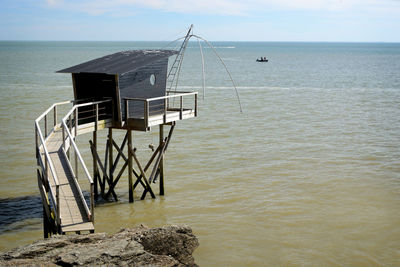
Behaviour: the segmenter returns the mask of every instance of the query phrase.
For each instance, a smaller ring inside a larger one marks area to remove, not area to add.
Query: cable
[[[202,47],[200,41],[200,40],[198,37],[197,40],[199,45],[201,57],[202,65],[202,77],[203,93],[203,101],[205,98],[205,76],[204,63],[204,59]]]
[[[237,88],[233,79],[227,67],[222,59],[219,55],[214,47],[205,39],[201,37],[196,35],[192,35],[192,36],[202,40],[206,42],[220,60],[228,74],[233,86],[235,90],[236,94],[240,109],[240,112],[243,113],[243,112],[239,95]]]

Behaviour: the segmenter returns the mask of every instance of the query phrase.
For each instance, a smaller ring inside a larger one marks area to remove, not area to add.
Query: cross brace
[[[94,169],[94,180],[99,184],[102,198],[107,200],[111,194],[116,202],[118,198],[115,192],[115,188],[127,167],[130,181],[133,174],[136,179],[135,183],[132,185],[131,181],[129,190],[130,202],[133,202],[133,192],[139,184],[144,188],[141,198],[143,200],[148,192],[152,196],[150,197],[155,198],[155,195],[151,187],[151,182],[156,183],[158,175],[160,178],[160,194],[164,194],[163,183],[163,170],[162,172],[163,157],[169,145],[175,125],[172,124],[167,137],[163,139],[163,127],[160,126],[160,143],[156,150],[154,151],[144,168],[142,166],[136,154],[136,148],[132,148],[132,143],[130,130],[128,130],[120,147],[114,140],[113,141],[111,131],[108,137],[106,148],[104,164],[102,162],[97,152],[95,143],[91,139],[89,142],[95,166]],[[114,174],[117,169],[120,160],[124,162],[118,173],[114,179]],[[117,155],[114,161],[112,161],[112,151],[114,147],[117,152]],[[128,142],[128,157],[124,152],[124,148]],[[139,172],[134,169],[132,162],[135,162]],[[152,164],[154,165],[149,176],[148,170]],[[97,164],[102,174],[102,178],[99,171],[98,172]],[[107,162],[110,162],[110,166],[107,166]],[[98,198],[98,192],[95,197]],[[107,168],[108,167],[109,171],[107,174]],[[97,188],[97,183],[94,187]]]

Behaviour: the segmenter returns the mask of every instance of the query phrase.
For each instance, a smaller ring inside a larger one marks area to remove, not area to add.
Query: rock
[[[77,266],[81,265],[126,266],[197,266],[192,255],[193,251],[197,248],[199,244],[190,227],[182,226],[169,226],[158,228],[148,228],[142,225],[136,228],[124,229],[117,233],[112,235],[107,235],[103,233],[83,235],[56,235],[51,238],[38,241],[30,245],[19,247],[7,252],[0,254],[0,266]]]

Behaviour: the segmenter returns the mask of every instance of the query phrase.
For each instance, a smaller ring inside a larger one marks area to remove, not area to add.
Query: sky
[[[212,41],[288,41],[357,42],[400,42],[400,0],[113,0],[0,0],[0,40],[51,40],[74,41],[167,41],[181,37],[190,25],[194,23],[194,33]]]

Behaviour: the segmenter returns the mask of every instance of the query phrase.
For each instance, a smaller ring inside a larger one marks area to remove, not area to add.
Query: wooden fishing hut
[[[164,172],[163,159],[177,121],[197,116],[197,92],[181,92],[169,90],[179,69],[183,55],[182,51],[166,50],[134,50],[115,53],[58,71],[60,73],[71,73],[75,100],[54,104],[35,121],[36,141],[36,155],[38,162],[38,183],[43,202],[44,214],[44,227],[45,237],[52,233],[59,233],[87,231],[94,231],[94,200],[100,196],[107,200],[111,195],[117,202],[118,198],[114,190],[126,169],[128,170],[129,188],[129,201],[134,202],[133,191],[139,185],[143,186],[142,200],[148,192],[155,199],[155,195],[150,185],[159,178],[159,194],[164,196]],[[159,129],[159,144],[145,165],[139,162],[132,140],[132,131],[149,131],[157,125]],[[93,159],[93,175],[87,169],[75,141],[80,134],[93,132],[93,138],[89,141]],[[97,131],[108,128],[104,161],[99,157]],[[87,176],[90,184],[90,205],[88,206],[78,182],[78,176]],[[72,109],[58,122],[57,107],[69,103],[73,103]],[[125,137],[119,146],[113,138],[113,128],[126,131]],[[168,64],[170,56],[176,57],[168,73]],[[53,117],[53,126],[49,131],[48,121]],[[168,135],[164,137],[164,127],[169,127]],[[78,169],[83,169],[83,175],[78,175]]]

